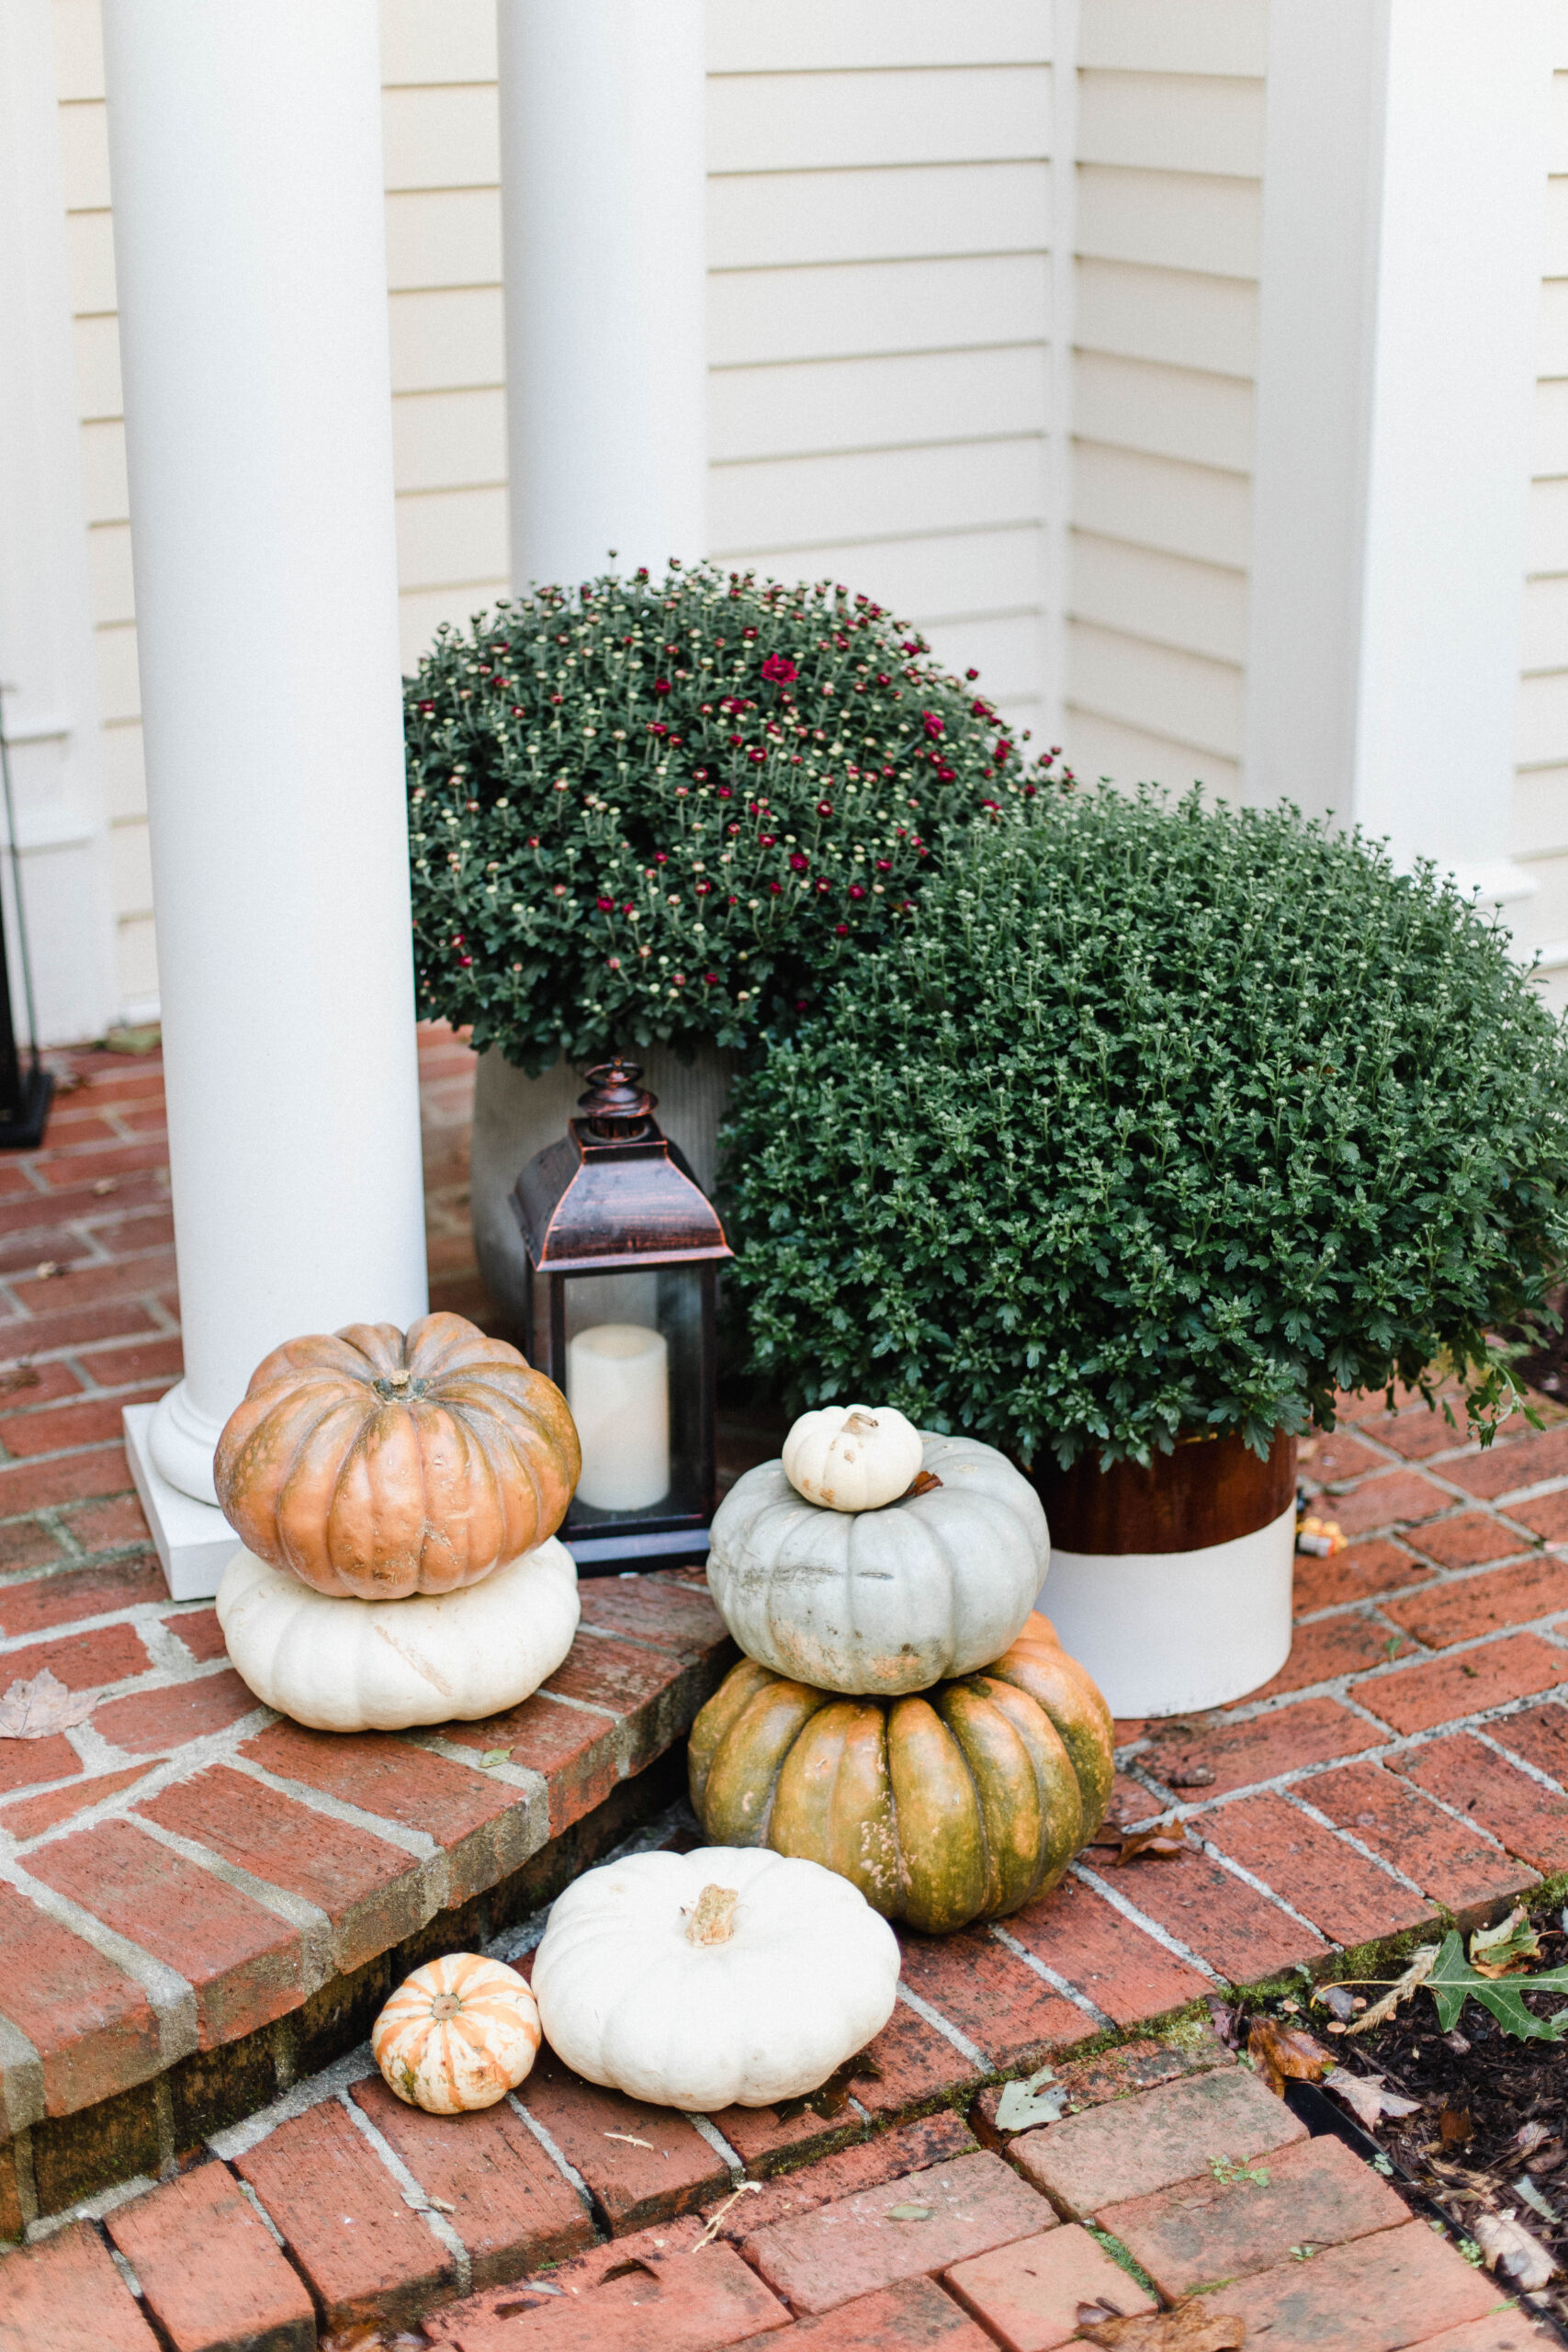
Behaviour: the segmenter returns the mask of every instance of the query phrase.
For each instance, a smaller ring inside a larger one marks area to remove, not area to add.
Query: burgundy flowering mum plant
[[[575,589],[549,587],[476,618],[468,634],[444,628],[405,692],[417,993],[421,1016],[447,1018],[530,1072],[660,1040],[746,1048],[764,1027],[793,1025],[855,956],[890,942],[914,919],[922,881],[956,832],[1034,792],[1015,743],[973,683],[944,673],[921,638],[864,597],[829,582],[792,587],[705,567],[672,567],[666,581],[606,576]]]

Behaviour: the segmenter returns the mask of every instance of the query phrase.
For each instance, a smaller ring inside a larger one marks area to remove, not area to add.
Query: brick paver
[[[106,2224],[110,2240],[131,2265],[149,2311],[176,2352],[213,2352],[243,2342],[261,2352],[315,2352],[315,2316],[306,2288],[226,2166],[209,2163],[111,2212]]]
[[[1077,2335],[1079,2305],[1109,2299],[1109,2306],[1123,2317],[1154,2312],[1159,2307],[1085,2228],[1074,2223],[1040,2237],[1023,2240],[951,2268],[945,2283],[980,2319],[1004,2352],[1049,2352]]]
[[[763,2278],[798,2313],[821,2312],[902,2278],[936,2275],[955,2263],[1055,2225],[1051,2208],[997,2155],[983,2152],[930,2168],[909,2180],[870,2189],[828,2205],[804,2219],[777,2222],[748,2238],[743,2250]]]
[[[1398,2352],[1457,2324],[1490,2314],[1500,2299],[1496,2281],[1470,2267],[1453,2246],[1437,2236],[1426,2222],[1409,2220],[1402,2227],[1327,2249],[1305,2261],[1290,2258],[1261,2274],[1217,2288],[1206,2300],[1213,2311],[1244,2317],[1249,2341],[1260,2337],[1272,2352],[1318,2352],[1327,2345],[1337,2352]]]
[[[580,2080],[546,2049],[520,2089],[526,2109],[581,2174],[604,2208],[615,2234],[626,2234],[690,2208],[728,2183],[728,2165],[684,2116],[671,2109],[649,2107]]]
[[[994,2340],[970,2319],[960,2307],[930,2280],[908,2279],[840,2307],[837,2311],[799,2324],[783,2341],[795,2352],[990,2352]]]
[[[1079,2220],[1089,2220],[1102,2210],[1206,2174],[1213,2162],[1249,2161],[1307,2138],[1306,2128],[1247,2070],[1234,2067],[1154,2089],[1135,2099],[1113,2102],[1027,2133],[1009,2144],[1009,2160],[1061,2211]]]
[[[0,2265],[0,2344],[9,2352],[158,2352],[156,2337],[121,2278],[100,2235],[87,2224],[78,2222],[39,2246],[16,2253]]]
[[[1101,2208],[1098,2218],[1130,2251],[1163,2293],[1173,2301],[1208,2282],[1263,2270],[1290,2257],[1294,2246],[1321,2248],[1404,2224],[1410,2214],[1402,2199],[1365,2163],[1332,2135],[1278,2148],[1224,2179],[1210,2173],[1155,2194]]]

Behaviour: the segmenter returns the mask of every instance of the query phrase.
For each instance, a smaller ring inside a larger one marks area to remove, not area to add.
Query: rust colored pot
[[[1066,1473],[1050,1461],[1037,1458],[1031,1477],[1045,1507],[1053,1546],[1080,1554],[1136,1554],[1186,1552],[1232,1541],[1273,1522],[1294,1498],[1296,1440],[1280,1430],[1266,1461],[1260,1461],[1239,1434],[1179,1441],[1170,1455],[1156,1455],[1147,1468],[1123,1460],[1102,1471],[1096,1461],[1083,1456]]]

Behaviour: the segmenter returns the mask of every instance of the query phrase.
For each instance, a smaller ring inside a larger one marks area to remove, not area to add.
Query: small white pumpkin
[[[445,1593],[377,1602],[323,1594],[291,1573],[239,1549],[223,1574],[215,1605],[232,1663],[257,1698],[299,1724],[341,1733],[481,1718],[522,1702],[562,1663],[575,1635],[580,1615],[575,1564],[563,1544],[553,1537],[477,1583]]]
[[[847,1514],[879,1509],[905,1494],[921,1468],[921,1439],[912,1424],[895,1408],[833,1405],[806,1414],[795,1419],[784,1442],[782,1457],[785,1476],[799,1493],[812,1502]]]
[[[533,1983],[547,2038],[558,2055],[586,2079],[647,2102],[698,2112],[769,2105],[812,2091],[877,2033],[893,2013],[899,1966],[897,1940],[852,1883],[818,1864],[758,1849],[719,1848],[642,1853],[588,1871],[558,1898],[535,1961]]]
[[[378,2015],[371,2031],[372,2054],[389,2087],[406,2103],[434,2114],[449,2115],[492,2106],[527,2077],[543,2039],[537,2004],[525,1978],[505,1964],[478,1954],[457,1952],[420,1966],[399,1988]]]
[[[998,1452],[974,1440],[926,1433],[919,1465],[933,1483],[877,1510],[849,1514],[806,1501],[777,1461],[744,1473],[720,1505],[712,1523],[706,1578],[728,1629],[748,1657],[786,1679],[852,1695],[901,1696],[987,1666],[1011,1646],[1035,1606],[1051,1556],[1044,1511],[1032,1486]]]

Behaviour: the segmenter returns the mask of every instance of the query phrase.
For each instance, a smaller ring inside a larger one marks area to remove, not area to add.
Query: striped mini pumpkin
[[[376,2019],[371,2035],[372,2052],[388,2086],[406,2103],[435,2114],[452,2114],[493,2105],[526,2077],[542,2042],[538,2009],[526,1980],[507,1965],[474,1953],[457,1953],[433,1961],[415,1971],[392,1996]]]

